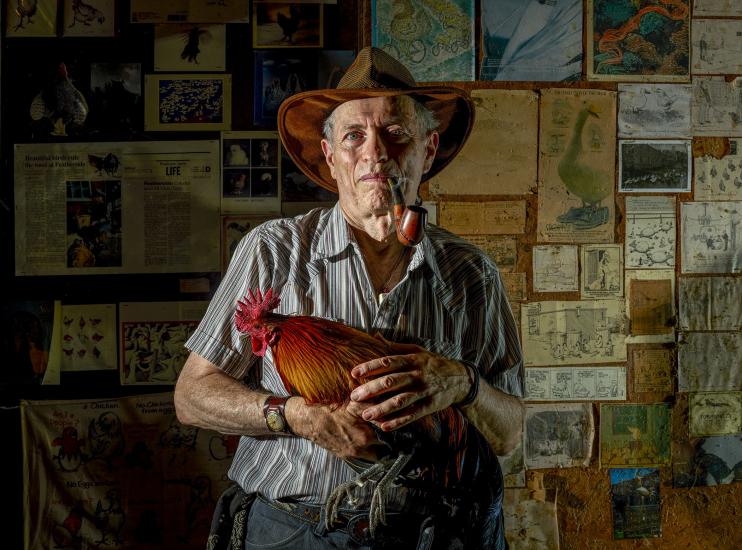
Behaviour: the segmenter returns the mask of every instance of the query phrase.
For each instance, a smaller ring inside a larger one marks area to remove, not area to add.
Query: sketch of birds
[[[117,545],[123,542],[121,535],[126,521],[126,513],[122,506],[120,492],[116,489],[111,489],[106,494],[104,498],[97,501],[95,512],[95,523],[101,534],[101,539],[95,543],[106,545]]]
[[[97,20],[100,25],[106,20],[103,12],[94,6],[86,3],[81,0],[72,0],[73,19],[69,27],[73,27],[78,22],[79,22],[88,27],[92,22]]]
[[[60,62],[54,80],[38,93],[33,100],[30,109],[30,116],[35,122],[45,118],[49,120],[53,126],[52,135],[61,136],[67,136],[66,130],[67,124],[83,125],[88,113],[88,105],[83,95],[72,83],[69,77],[66,65]]]

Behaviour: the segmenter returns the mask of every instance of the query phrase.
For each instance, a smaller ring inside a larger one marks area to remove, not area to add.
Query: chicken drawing
[[[558,175],[564,185],[569,192],[581,199],[582,207],[571,207],[569,211],[557,217],[558,222],[571,224],[577,229],[590,229],[606,223],[609,215],[608,208],[600,206],[601,201],[609,195],[613,188],[613,181],[603,172],[585,163],[582,158],[583,152],[582,135],[588,117],[599,118],[594,106],[585,106],[578,114],[573,130],[572,136],[563,156],[558,165]]]
[[[52,442],[52,446],[59,447],[59,449],[55,457],[54,457],[60,469],[67,472],[76,471],[82,463],[84,458],[83,453],[83,440],[78,438],[78,432],[76,428],[72,426],[65,426],[60,437],[55,438]]]
[[[69,77],[66,65],[60,62],[54,80],[37,94],[30,105],[30,116],[35,122],[46,118],[53,126],[52,135],[59,136],[67,136],[66,128],[70,123],[79,126],[83,124],[88,114],[88,105],[83,95],[72,83]]]
[[[309,405],[339,406],[348,402],[351,391],[361,383],[349,374],[354,366],[376,358],[396,354],[394,344],[380,336],[373,336],[338,322],[315,317],[272,313],[281,301],[270,289],[265,293],[249,291],[238,303],[235,314],[236,329],[250,337],[254,355],[263,356],[270,347],[276,370],[289,393],[302,396]],[[449,407],[401,429],[390,432],[377,431],[378,438],[391,448],[390,454],[374,463],[351,458],[345,461],[359,474],[357,478],[336,488],[326,502],[326,521],[331,524],[343,499],[354,500],[353,490],[372,482],[373,491],[369,512],[370,528],[372,532],[385,520],[386,493],[392,483],[421,488],[432,482],[446,487],[459,486],[462,481],[470,481],[483,472],[482,460],[489,447],[469,425],[457,409]]]
[[[18,18],[18,21],[14,28],[15,31],[24,27],[24,18],[27,24],[33,23],[31,18],[36,14],[37,8],[38,0],[17,0],[16,4],[15,13]]]
[[[298,7],[291,5],[290,8],[290,16],[286,16],[283,12],[277,12],[277,22],[281,29],[283,34],[282,41],[285,40],[293,44],[293,36],[300,26],[301,14]]]
[[[67,27],[74,27],[78,22],[89,27],[92,22],[97,21],[99,25],[105,23],[105,17],[103,12],[91,4],[87,4],[81,0],[72,0],[72,8],[73,16],[72,23]]]

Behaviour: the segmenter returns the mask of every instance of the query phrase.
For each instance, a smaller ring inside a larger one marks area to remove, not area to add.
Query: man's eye
[[[387,130],[387,133],[391,136],[395,138],[403,138],[408,136],[408,133],[402,128],[396,127],[398,128],[391,128]]]
[[[353,131],[355,132],[350,132],[346,134],[345,139],[351,141],[355,141],[361,138],[362,136],[360,132],[359,132]]]

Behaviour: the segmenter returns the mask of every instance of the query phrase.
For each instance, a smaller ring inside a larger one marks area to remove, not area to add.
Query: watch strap
[[[269,395],[266,399],[263,405],[263,414],[266,421],[266,425],[271,432],[276,433],[292,434],[285,417],[285,405],[291,396],[281,396]]]

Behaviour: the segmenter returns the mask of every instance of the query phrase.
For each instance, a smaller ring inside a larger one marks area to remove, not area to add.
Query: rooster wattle
[[[235,325],[239,331],[250,336],[253,353],[262,357],[270,346],[275,367],[289,394],[303,396],[307,404],[337,406],[348,403],[351,391],[366,380],[356,380],[349,373],[355,366],[373,359],[396,354],[393,343],[380,336],[373,336],[338,322],[311,316],[285,315],[272,312],[281,302],[270,288],[265,294],[250,291],[238,304],[235,314]],[[476,444],[468,445],[468,424],[459,410],[449,407],[393,432],[377,431],[379,439],[392,448],[392,455],[371,463],[355,459],[345,461],[359,473],[358,478],[335,488],[326,505],[326,521],[331,524],[344,497],[353,502],[353,490],[370,482],[375,483],[369,513],[371,532],[381,523],[385,523],[386,492],[393,482],[424,491],[434,485],[449,487],[457,485],[465,474],[468,479],[479,472],[481,456]]]

